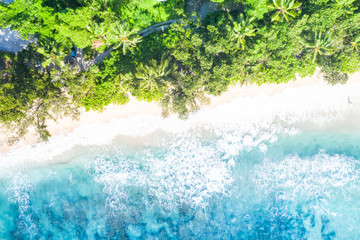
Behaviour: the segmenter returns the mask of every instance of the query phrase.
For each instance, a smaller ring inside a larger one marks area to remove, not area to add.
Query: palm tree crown
[[[140,84],[140,88],[150,90],[151,92],[155,91],[159,91],[162,86],[164,86],[166,78],[171,72],[172,68],[169,68],[169,60],[164,57],[162,57],[160,63],[159,63],[154,59],[151,60],[150,65],[146,65],[144,66],[141,62],[138,69],[136,73],[135,74],[136,78],[140,79],[141,80]]]
[[[44,61],[42,61],[41,66],[45,68],[54,62],[58,67],[62,68],[65,66],[64,59],[65,55],[62,49],[58,45],[54,43],[50,43],[48,40],[47,43],[44,47],[39,47],[35,50],[39,53],[45,57]]]
[[[302,5],[302,3],[295,2],[295,0],[273,0],[273,5],[268,6],[269,8],[273,10],[277,10],[271,17],[271,21],[283,21],[284,19],[287,21],[289,21],[291,17],[294,18],[297,16],[297,13],[294,11]]]
[[[301,45],[302,43],[306,48],[311,49],[314,53],[313,61],[312,62],[314,63],[318,54],[321,55],[332,55],[335,49],[333,47],[334,45],[334,41],[329,34],[323,34],[320,32],[312,35],[312,37],[310,41],[305,41],[307,42],[300,41]]]
[[[258,29],[254,29],[252,24],[250,23],[255,19],[253,18],[249,19],[251,20],[245,20],[243,13],[242,15],[241,13],[237,21],[234,21],[233,29],[233,40],[236,40],[237,42],[237,47],[242,49],[243,50],[245,49],[246,41],[245,42],[245,37],[249,37],[257,35],[256,34],[256,30]]]
[[[106,35],[108,32],[108,31],[104,23],[99,23],[101,24],[93,24],[90,26],[85,27],[87,28],[87,29],[90,33],[93,40],[93,45],[95,46],[99,45],[100,42],[102,46],[106,40],[107,40]]]
[[[349,43],[354,47],[355,51],[359,51],[359,46],[358,46],[360,42],[360,34],[358,34],[354,39],[354,40]]]
[[[132,29],[125,23],[115,22],[112,28],[111,38],[112,42],[116,44],[114,48],[116,49],[122,45],[123,49],[123,53],[125,56],[127,48],[136,46],[137,43],[141,41],[141,37],[134,34],[139,31],[136,28]]]

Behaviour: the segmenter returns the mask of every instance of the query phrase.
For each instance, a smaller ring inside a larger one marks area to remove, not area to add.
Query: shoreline
[[[320,90],[327,90],[342,89],[346,88],[348,92],[348,96],[353,105],[360,104],[360,93],[356,96],[353,94],[355,93],[353,85],[359,86],[360,91],[360,73],[351,74],[347,84],[331,86],[322,80],[321,74],[317,71],[313,76],[294,80],[287,83],[275,84],[264,84],[260,86],[254,85],[240,86],[234,86],[220,96],[212,96],[210,104],[202,106],[199,112],[203,112],[210,109],[214,109],[232,102],[238,99],[254,98],[258,96],[263,96],[272,97],[288,91],[296,91],[303,87],[316,87]],[[48,123],[48,127],[49,131],[52,136],[50,140],[55,137],[65,137],[80,128],[86,126],[90,126],[98,124],[106,124],[116,120],[122,120],[141,115],[157,117],[158,119],[161,115],[161,108],[155,103],[150,103],[142,101],[137,101],[136,99],[132,99],[127,105],[110,105],[101,113],[93,111],[85,112],[83,109],[78,121],[67,118],[59,119],[57,123],[52,121]],[[33,131],[28,133],[26,137],[13,146],[8,146],[5,134],[0,134],[0,157],[16,150],[26,147],[32,148],[45,143],[37,143],[37,138]],[[349,105],[347,95],[341,104],[345,104]],[[318,96],[321,97],[321,91]],[[191,116],[197,116],[198,113]]]

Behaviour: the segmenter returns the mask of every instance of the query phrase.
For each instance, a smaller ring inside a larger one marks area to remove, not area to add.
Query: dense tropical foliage
[[[360,70],[360,0],[311,0],[307,1],[283,0],[223,0],[214,0],[219,6],[217,11],[208,14],[202,19],[192,16],[190,6],[183,0],[129,0],[125,1],[97,0],[17,0],[9,5],[0,3],[0,27],[10,26],[26,38],[37,38],[37,43],[16,54],[2,52],[0,56],[0,123],[11,131],[13,141],[24,135],[31,126],[36,128],[41,139],[47,139],[46,121],[65,116],[77,117],[80,109],[102,111],[108,104],[127,104],[130,95],[140,100],[160,102],[165,117],[174,112],[181,118],[186,118],[190,113],[199,109],[201,105],[209,101],[209,95],[219,95],[235,84],[247,84],[280,83],[292,80],[296,75],[305,76],[313,74],[317,67],[321,68],[327,81],[332,84],[346,81],[349,74]],[[94,61],[86,67],[75,64],[65,63],[72,46],[77,46],[82,63],[103,55],[100,61]],[[151,26],[152,33],[141,36],[142,30]]]

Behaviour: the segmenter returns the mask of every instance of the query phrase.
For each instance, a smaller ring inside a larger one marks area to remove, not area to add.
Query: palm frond
[[[295,11],[296,9],[297,11],[302,4],[303,3],[295,2],[295,0],[273,0],[273,5],[267,6],[272,10],[276,10],[276,12],[272,14],[271,19],[271,21],[281,21],[285,19],[287,21],[291,20],[290,19],[290,17],[294,18],[298,15],[297,14]]]
[[[322,32],[317,32],[319,33],[314,33],[309,41],[300,41],[300,43],[313,52],[314,56],[313,57],[313,63],[315,62],[318,55],[331,55],[333,54],[335,50],[334,45],[335,42],[332,38],[330,33],[323,34]]]
[[[243,14],[240,14],[240,15],[237,21],[233,23],[233,27],[232,31],[233,36],[233,40],[236,40],[237,47],[240,49],[244,50],[246,44],[245,37],[249,37],[257,35],[256,34],[256,30],[251,23],[251,20],[252,22],[254,18],[248,19],[250,20],[245,20],[245,18]]]

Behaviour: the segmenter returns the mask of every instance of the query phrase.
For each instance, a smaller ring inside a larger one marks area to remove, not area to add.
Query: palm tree
[[[42,47],[39,47],[35,50],[39,53],[44,56],[44,60],[41,63],[42,67],[46,68],[52,63],[53,63],[59,67],[62,68],[65,66],[64,59],[65,55],[63,51],[59,45],[54,43],[52,45],[48,40],[46,45]]]
[[[291,17],[294,18],[298,15],[297,14],[295,11],[296,10],[303,4],[301,3],[295,2],[295,0],[273,0],[273,5],[269,5],[268,7],[273,10],[277,10],[271,17],[271,21],[283,21],[284,18],[288,22]]]
[[[360,34],[358,34],[354,39],[354,40],[349,43],[354,47],[355,51],[359,51],[359,46],[358,46],[360,42]]]
[[[335,4],[337,9],[342,9],[348,14],[352,14],[354,9],[353,9],[351,5],[351,4],[356,1],[354,0],[336,0],[336,3]]]
[[[242,49],[243,50],[245,49],[246,41],[245,42],[245,37],[249,37],[257,35],[256,34],[256,30],[258,29],[254,29],[251,23],[254,19],[255,18],[251,18],[251,19],[246,21],[242,13],[240,15],[237,21],[234,22],[233,29],[233,40],[236,40],[237,42],[237,47]]]
[[[88,26],[86,27],[89,32],[90,32],[92,40],[93,39],[94,39],[93,42],[93,47],[94,45],[96,49],[100,42],[100,46],[107,40],[106,35],[108,32],[108,31],[104,23],[99,23],[101,24],[93,24],[90,26]]]
[[[111,37],[112,42],[116,44],[115,45],[114,49],[118,48],[122,45],[123,49],[123,53],[125,56],[127,48],[131,47],[136,46],[137,43],[141,41],[141,37],[137,35],[134,34],[139,31],[137,30],[139,29],[130,29],[128,25],[128,24],[125,23],[115,22],[112,28]]]
[[[312,37],[310,41],[305,41],[307,42],[300,41],[300,43],[304,45],[306,48],[311,49],[314,53],[313,61],[312,62],[314,63],[318,54],[323,55],[332,55],[335,49],[333,48],[334,44],[334,40],[332,40],[330,35],[328,34],[323,34],[320,32],[312,35]]]
[[[152,92],[160,91],[163,86],[165,86],[166,77],[170,74],[173,69],[169,67],[169,59],[165,59],[164,55],[161,59],[160,63],[159,63],[154,59],[152,59],[150,65],[146,65],[144,66],[141,62],[138,69],[136,73],[135,72],[135,77],[142,81],[140,83],[140,88],[142,89],[146,89]]]

